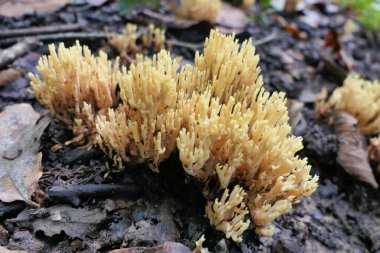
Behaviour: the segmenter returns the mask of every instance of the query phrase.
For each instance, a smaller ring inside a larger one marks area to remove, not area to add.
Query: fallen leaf
[[[21,212],[16,218],[7,220],[7,222],[17,223],[20,227],[28,229],[33,229],[34,233],[41,230],[45,235],[49,237],[60,234],[62,230],[67,236],[84,239],[94,233],[98,232],[100,226],[107,222],[107,216],[105,210],[101,210],[97,208],[91,210],[87,208],[76,208],[66,205],[58,205],[47,208],[37,209],[34,213],[27,209]]]
[[[27,251],[19,250],[10,250],[4,247],[0,246],[0,252],[3,253],[27,253]]]
[[[34,111],[32,107],[28,104],[17,104],[6,107],[4,111],[0,114],[0,199],[4,202],[10,202],[18,200],[22,200],[31,205],[38,206],[38,204],[33,202],[30,197],[36,189],[38,180],[42,175],[42,168],[41,163],[42,153],[38,153],[39,145],[38,141],[44,130],[50,122],[50,117],[45,117],[40,120],[40,114]]]
[[[222,8],[217,18],[216,23],[220,31],[227,33],[231,33],[233,32],[237,33],[241,33],[244,31],[245,25],[245,12],[241,9],[233,6],[227,3],[223,2],[222,4]]]
[[[110,253],[191,253],[192,251],[186,246],[180,243],[174,242],[165,242],[165,243],[152,247],[132,247],[130,248],[118,249],[110,251]]]
[[[1,71],[0,72],[0,87],[6,85],[15,81],[19,78],[23,76],[24,72],[22,69],[18,68],[11,68]]]
[[[359,131],[357,127],[357,119],[351,115],[345,112],[341,111],[334,111],[334,120],[338,135],[339,145],[338,155],[337,159],[340,165],[344,168],[346,172],[362,181],[366,182],[372,186],[377,189],[378,185],[375,178],[371,167],[368,160],[368,155],[367,151],[363,148],[363,136]]]
[[[41,0],[37,1],[33,0],[24,0],[20,1],[6,1],[0,4],[0,15],[11,17],[19,17],[23,15],[36,12],[43,13],[55,12],[68,3],[72,2],[72,0]]]

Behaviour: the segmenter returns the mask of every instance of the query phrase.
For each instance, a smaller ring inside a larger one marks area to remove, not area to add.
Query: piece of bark
[[[35,38],[25,38],[25,39],[8,48],[7,48],[0,52],[0,68],[2,68],[13,62],[13,61],[29,52],[38,46],[38,40]]]
[[[378,188],[378,184],[375,178],[371,167],[368,160],[368,152],[364,149],[363,140],[363,136],[359,131],[357,127],[357,119],[351,115],[343,111],[334,111],[334,119],[339,141],[339,146],[338,155],[337,159],[340,165],[344,168],[346,172],[362,181],[366,182],[376,189]]]
[[[20,68],[11,68],[1,71],[0,72],[0,87],[4,86],[13,82],[23,76],[24,72],[25,71]]]

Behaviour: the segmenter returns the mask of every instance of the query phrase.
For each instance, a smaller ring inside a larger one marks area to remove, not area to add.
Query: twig
[[[91,41],[101,39],[105,39],[106,37],[104,33],[102,32],[95,32],[91,33],[81,32],[71,32],[67,33],[62,33],[46,34],[35,36],[25,37],[28,38],[33,38],[38,40],[42,42],[65,41],[71,41],[75,40],[84,41]],[[19,37],[16,37],[12,38],[4,39],[0,40],[0,46],[2,46],[12,44],[16,42],[21,38]]]
[[[18,58],[23,55],[34,49],[38,44],[38,39],[34,38],[25,38],[25,39],[10,47],[0,52],[0,68],[2,68],[6,66],[11,63]]]
[[[173,39],[169,40],[167,40],[167,43],[172,45],[175,46],[190,48],[190,49],[197,50],[203,47],[204,43],[190,43],[177,40]]]
[[[275,33],[271,33],[271,34],[261,39],[257,40],[254,41],[254,45],[257,46],[265,44],[277,38],[277,34]]]
[[[36,27],[17,29],[2,31],[0,31],[0,38],[19,37],[25,37],[29,35],[39,35],[53,33],[59,33],[78,30],[83,26],[77,23],[75,24],[54,25],[50,26]]]

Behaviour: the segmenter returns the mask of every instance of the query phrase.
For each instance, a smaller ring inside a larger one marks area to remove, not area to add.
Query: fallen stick
[[[56,25],[39,27],[35,27],[18,29],[14,29],[10,30],[0,31],[0,38],[19,37],[24,37],[32,35],[39,35],[53,33],[59,33],[71,31],[80,30],[82,26],[80,24],[74,23],[76,24],[70,24]]]
[[[38,40],[35,38],[25,38],[25,39],[10,47],[5,49],[4,50],[0,52],[0,68],[2,68],[13,62],[13,61],[27,53],[34,49],[38,44]]]
[[[82,32],[70,32],[68,33],[61,33],[45,34],[36,36],[24,37],[27,38],[31,38],[36,39],[42,42],[66,41],[72,41],[76,40],[83,41],[91,41],[101,39],[106,39],[106,35],[102,32],[94,32],[90,33]],[[2,46],[12,44],[20,40],[20,37],[13,37],[15,38],[0,39],[0,46]]]
[[[125,184],[96,184],[78,185],[58,186],[54,186],[47,191],[47,195],[45,199],[46,200],[54,202],[67,202],[77,206],[80,204],[80,198],[87,198],[91,197],[96,198],[104,198],[114,196],[123,196],[127,198],[133,198],[137,196],[141,191],[141,187],[134,182],[130,182]]]

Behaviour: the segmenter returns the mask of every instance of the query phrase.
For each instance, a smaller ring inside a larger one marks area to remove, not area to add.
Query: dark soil
[[[315,119],[314,106],[315,95],[326,85],[330,91],[341,84],[349,69],[348,63],[324,45],[325,38],[331,30],[342,35],[349,15],[343,10],[327,11],[323,5],[291,15],[287,15],[267,9],[263,10],[257,5],[249,13],[249,21],[243,33],[237,34],[238,39],[251,38],[258,43],[257,48],[265,84],[272,91],[285,91],[288,98],[297,99],[305,104],[301,112],[302,119],[293,132],[303,137],[305,148],[300,155],[308,157],[313,169],[312,173],[320,176],[319,187],[313,195],[294,206],[292,210],[275,221],[275,235],[270,238],[258,237],[252,229],[244,234],[244,240],[240,245],[226,239],[223,234],[214,230],[203,216],[205,202],[201,194],[201,186],[185,175],[175,155],[161,165],[160,173],[153,173],[146,166],[126,164],[127,171],[109,174],[106,165],[107,159],[95,146],[89,150],[81,150],[70,144],[55,152],[51,151],[53,144],[65,142],[73,137],[61,122],[53,120],[41,139],[44,173],[39,183],[40,189],[47,193],[54,186],[108,184],[132,184],[135,194],[114,194],[100,198],[85,195],[77,198],[44,201],[43,208],[47,214],[55,205],[63,205],[81,210],[95,210],[104,216],[90,233],[73,236],[67,233],[65,228],[53,235],[42,229],[33,227],[35,223],[21,222],[18,218],[11,220],[24,210],[30,220],[43,220],[47,217],[20,203],[12,203],[16,207],[1,217],[0,228],[0,244],[10,249],[26,250],[30,252],[103,252],[129,246],[152,246],[168,241],[178,241],[191,248],[201,235],[205,233],[207,247],[215,252],[380,252],[380,213],[379,192],[348,175],[336,161],[337,141],[334,129],[324,121]],[[167,37],[193,43],[202,42],[213,26],[203,22],[186,28],[166,27],[165,23],[142,14],[138,9],[127,14],[121,14],[115,1],[109,1],[95,8],[87,4],[69,5],[54,13],[42,14],[37,13],[17,18],[0,17],[0,30],[80,22],[82,32],[102,31],[106,25],[112,31],[121,31],[127,21],[141,24],[155,23],[167,28]],[[354,70],[364,77],[372,80],[380,78],[380,44],[378,38],[363,28],[341,37],[344,52],[353,59]],[[29,103],[42,114],[47,112],[27,90],[29,85],[26,76],[0,89],[0,112],[8,105],[22,102]],[[11,66],[19,66],[27,72],[36,72],[35,66],[39,57],[47,52],[47,42],[15,61]],[[103,48],[110,52],[105,40],[88,38],[81,41],[93,50]],[[191,61],[195,50],[174,45],[173,53]],[[314,23],[304,22],[308,11],[314,11],[319,17]],[[287,31],[283,21],[294,25],[298,30],[296,34]],[[10,45],[6,40],[0,39],[1,50]],[[75,40],[69,39],[64,43],[73,44]],[[0,203],[0,209],[11,204]]]

